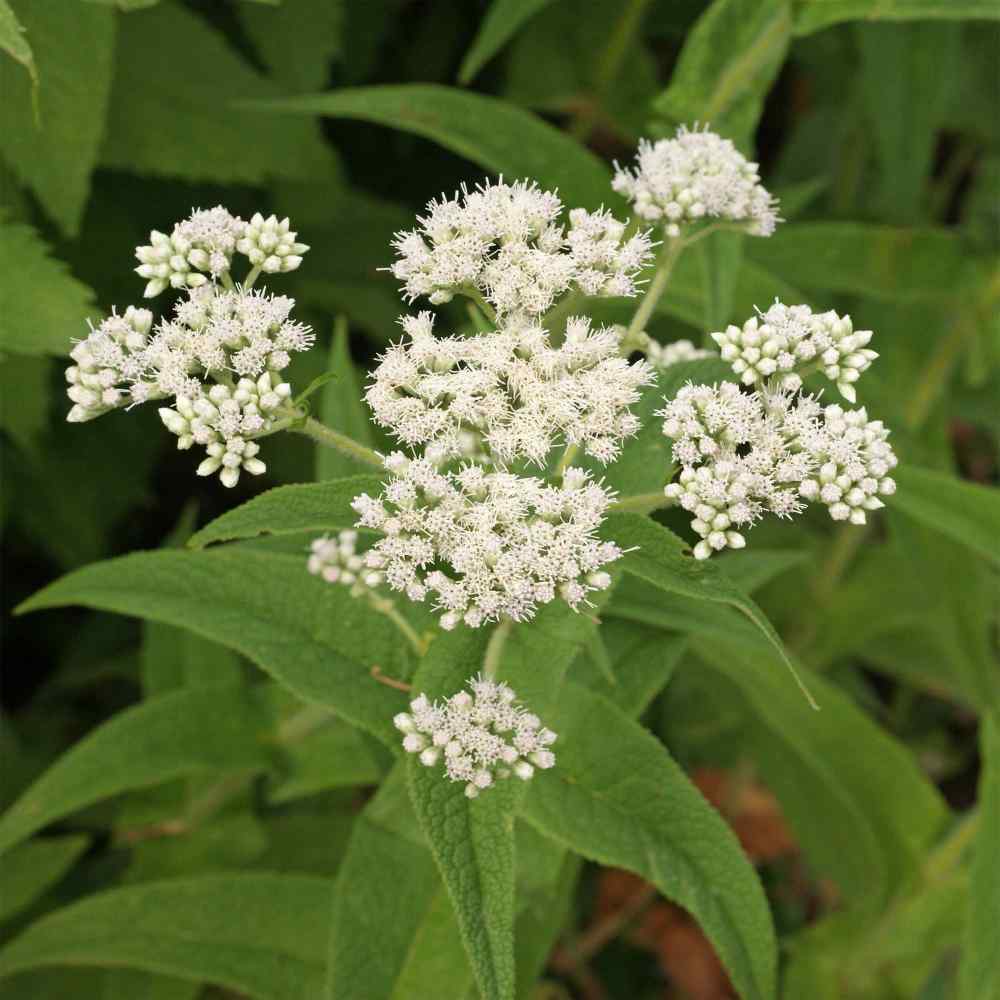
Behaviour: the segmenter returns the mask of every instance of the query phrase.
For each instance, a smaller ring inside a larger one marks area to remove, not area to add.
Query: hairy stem
[[[382,459],[376,452],[345,435],[328,427],[310,416],[303,420],[293,419],[287,428],[293,431],[309,437],[318,443],[336,450],[367,465],[380,469],[384,468]]]
[[[490,637],[484,658],[482,671],[485,677],[491,679],[495,678],[500,665],[502,653],[513,624],[512,619],[504,618],[497,626]]]
[[[668,284],[676,260],[684,246],[684,242],[678,237],[668,237],[657,261],[657,270],[640,303],[623,339],[628,341],[643,331]]]

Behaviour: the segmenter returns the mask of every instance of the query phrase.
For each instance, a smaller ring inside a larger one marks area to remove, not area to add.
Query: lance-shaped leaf
[[[321,989],[331,887],[329,880],[312,877],[257,873],[170,880],[98,893],[40,919],[0,950],[0,977],[43,966],[126,966],[224,986],[261,1000],[318,996]]]
[[[32,902],[65,874],[90,843],[90,838],[85,835],[70,835],[57,837],[37,838],[17,846],[4,860],[4,885],[0,903],[0,921],[5,921]]]
[[[532,780],[522,816],[547,835],[579,853],[602,864],[626,868],[651,881],[663,894],[689,911],[709,937],[741,995],[749,1000],[775,996],[776,947],[768,904],[758,878],[729,827],[688,780],[660,742],[609,701],[569,681],[561,689],[548,721],[559,734],[557,766]]]
[[[853,20],[882,20],[887,21],[953,19],[1000,19],[1000,11],[992,0],[835,0],[796,0],[794,34],[805,35],[842,21]]]
[[[525,24],[553,0],[493,0],[480,26],[476,36],[464,57],[459,73],[459,81],[467,85],[480,70],[509,40]]]

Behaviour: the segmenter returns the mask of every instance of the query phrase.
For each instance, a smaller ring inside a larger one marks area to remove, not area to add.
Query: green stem
[[[684,242],[678,237],[667,237],[666,241],[657,261],[657,270],[640,303],[623,339],[629,340],[643,331],[667,285],[676,260],[684,246]]]
[[[491,305],[487,302],[478,289],[473,286],[465,286],[461,289],[461,293],[472,300],[488,321],[495,329],[497,320],[496,314]]]
[[[655,493],[639,494],[621,498],[610,505],[609,511],[615,512],[632,511],[642,513],[647,513],[657,509],[664,508],[672,504],[661,490]]]
[[[491,635],[488,643],[484,658],[482,671],[485,677],[491,679],[495,678],[499,668],[504,647],[513,625],[512,619],[504,618],[497,626]]]
[[[370,604],[374,609],[388,618],[398,629],[411,645],[419,658],[423,657],[429,644],[425,638],[419,635],[409,622],[398,610],[393,601],[374,592],[369,592],[367,596]]]
[[[563,476],[575,458],[579,450],[579,445],[574,443],[567,446],[558,464],[556,472],[559,477]]]
[[[257,278],[261,272],[261,266],[254,266],[247,274],[242,284],[244,291],[250,290],[253,286]]]
[[[222,273],[222,283],[225,289],[229,291],[234,291],[236,286],[231,276],[227,270]]]
[[[287,429],[300,433],[327,447],[330,447],[364,464],[380,469],[384,468],[382,459],[376,452],[345,435],[328,427],[311,417],[306,417],[304,420],[293,418]]]

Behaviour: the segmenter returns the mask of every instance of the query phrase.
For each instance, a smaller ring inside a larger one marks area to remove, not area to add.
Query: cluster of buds
[[[67,419],[79,423],[117,408],[173,397],[173,404],[158,410],[165,427],[177,437],[180,450],[202,445],[208,454],[198,467],[198,475],[218,474],[224,486],[235,486],[242,471],[256,476],[266,471],[256,439],[271,433],[280,417],[290,417],[291,386],[280,374],[290,363],[292,353],[309,349],[315,340],[310,328],[291,319],[292,299],[250,289],[259,270],[284,271],[295,269],[307,247],[296,242],[287,220],[263,219],[258,213],[248,224],[221,207],[197,212],[175,226],[169,236],[153,231],[150,244],[137,248],[141,275],[149,280],[145,295],[154,296],[169,286],[183,290],[171,316],[155,323],[151,311],[130,307],[120,316],[114,312],[70,351],[74,363],[66,372],[72,406]],[[243,286],[234,285],[229,273],[235,252],[246,253],[254,266]]]
[[[871,331],[854,330],[850,316],[840,316],[833,310],[816,315],[805,305],[787,306],[777,301],[765,313],[750,318],[740,327],[731,324],[724,332],[711,333],[712,338],[719,346],[720,354],[745,385],[760,384],[772,379],[779,388],[795,392],[801,388],[803,377],[815,371],[821,372],[835,384],[842,396],[852,403],[857,400],[854,384],[879,355],[866,347],[873,335]]]
[[[689,340],[683,339],[670,343],[662,344],[645,334],[641,334],[645,341],[637,348],[644,352],[647,360],[654,368],[662,370],[678,363],[694,361],[709,358],[716,356],[714,352],[698,348]]]
[[[155,297],[168,287],[176,289],[196,288],[229,274],[234,253],[238,252],[248,257],[254,266],[269,273],[293,270],[298,267],[309,246],[296,242],[296,233],[289,231],[289,219],[279,220],[273,215],[265,219],[257,212],[248,223],[231,214],[222,205],[208,210],[194,210],[189,218],[176,224],[169,235],[155,230],[150,233],[150,243],[136,248],[135,254],[139,264],[135,271],[147,281],[145,297]]]
[[[519,704],[514,691],[506,685],[478,675],[468,683],[469,692],[460,691],[440,704],[431,702],[423,693],[410,703],[410,712],[395,715],[394,724],[403,734],[402,746],[408,753],[417,754],[423,766],[433,767],[443,760],[445,773],[450,780],[465,783],[465,795],[473,799],[497,781],[513,776],[529,781],[537,770],[554,767],[555,755],[549,748],[556,740],[556,734],[543,726],[539,718]]]
[[[357,550],[358,532],[353,530],[342,530],[336,537],[324,536],[316,539],[311,543],[307,566],[309,572],[329,583],[350,587],[352,596],[361,596],[381,584],[383,580],[382,574],[365,566],[364,554]]]

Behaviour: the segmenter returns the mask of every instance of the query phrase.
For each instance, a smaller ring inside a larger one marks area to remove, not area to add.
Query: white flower
[[[711,333],[712,337],[719,346],[722,359],[731,363],[733,370],[746,385],[758,384],[773,378],[780,387],[793,391],[801,387],[803,377],[814,371],[820,371],[835,384],[842,395],[851,402],[857,401],[854,383],[879,355],[866,347],[873,335],[871,331],[855,331],[850,316],[840,317],[834,310],[815,315],[807,305],[787,306],[777,301],[764,314],[750,318],[741,328],[731,324],[724,332]]]
[[[649,260],[650,240],[644,232],[625,237],[626,227],[604,212],[571,211],[568,234],[557,221],[563,206],[558,196],[524,180],[510,185],[502,182],[485,184],[470,192],[465,188],[451,200],[431,201],[416,230],[397,233],[393,243],[398,259],[391,269],[410,302],[425,295],[433,305],[448,302],[457,292],[480,294],[500,316],[521,315],[536,317],[546,313],[557,298],[575,286],[588,295],[617,296],[635,294],[634,278]]]
[[[463,441],[470,431],[480,439],[494,461],[504,466],[521,458],[541,465],[556,444],[578,444],[604,464],[616,457],[623,440],[635,434],[640,424],[628,408],[639,400],[641,387],[654,381],[653,369],[644,360],[630,363],[619,355],[617,334],[610,328],[592,329],[587,318],[569,318],[561,346],[554,348],[544,327],[513,320],[496,332],[470,337],[434,338],[431,314],[427,312],[401,320],[410,342],[390,347],[382,357],[365,395],[377,423],[390,429],[406,446],[427,446],[435,457],[460,457],[467,448]]]
[[[579,469],[567,469],[561,486],[548,485],[541,480],[469,465],[456,472],[444,472],[426,458],[411,460],[398,451],[385,458],[386,468],[393,474],[377,500],[363,493],[351,504],[359,516],[358,525],[380,531],[384,536],[366,554],[366,566],[383,574],[388,585],[418,603],[430,597],[442,612],[440,624],[448,630],[462,621],[473,628],[505,616],[519,622],[532,618],[538,607],[560,597],[575,609],[591,590],[606,589],[611,579],[599,570],[622,555],[616,544],[599,540],[597,530],[614,495]]]
[[[324,536],[316,539],[311,543],[307,566],[309,572],[320,577],[328,583],[337,583],[350,587],[353,596],[358,596],[382,583],[382,574],[365,567],[364,554],[357,551],[358,532],[353,530],[342,530],[336,537]]]
[[[417,753],[423,766],[432,767],[442,762],[448,779],[465,784],[465,794],[472,799],[499,780],[513,776],[530,781],[536,769],[548,769],[555,765],[555,754],[549,749],[557,738],[556,734],[543,726],[537,716],[529,712],[518,702],[514,690],[480,675],[467,684],[472,695],[462,690],[441,703],[433,703],[422,693],[410,703],[410,712],[395,715],[394,724],[403,734],[402,746],[409,753]]]
[[[288,272],[297,269],[302,261],[302,255],[309,250],[309,246],[296,241],[297,233],[290,230],[290,222],[287,217],[279,221],[274,214],[265,219],[260,213],[255,213],[249,222],[243,223],[236,248],[240,253],[245,255],[255,267],[259,267],[266,273]]]
[[[132,385],[143,368],[141,359],[146,348],[153,319],[151,311],[129,306],[121,317],[115,311],[71,350],[70,355],[75,364],[68,367],[65,374],[69,385],[67,394],[74,404],[67,416],[68,422],[85,422],[111,410],[150,398],[141,391],[133,398]]]
[[[664,369],[678,363],[703,359],[719,356],[713,352],[698,348],[689,340],[684,339],[669,343],[663,344],[645,335],[645,342],[639,349],[644,352],[649,363],[658,369]]]
[[[893,493],[896,484],[887,475],[897,460],[887,441],[888,432],[879,421],[869,422],[865,410],[845,412],[838,406],[821,407],[814,398],[783,391],[746,393],[730,382],[719,386],[687,385],[658,414],[664,417],[664,434],[673,440],[673,456],[682,467],[678,481],[666,486],[665,496],[693,514],[692,528],[701,538],[693,552],[701,560],[726,547],[741,548],[746,544],[743,532],[767,513],[789,518],[803,510],[803,500],[826,503],[833,519],[864,523],[866,512],[884,506],[877,496]]]
[[[194,210],[188,219],[176,224],[169,236],[155,230],[150,233],[150,245],[136,247],[135,255],[140,263],[135,272],[148,281],[144,295],[153,298],[169,286],[177,289],[198,287],[208,282],[207,273],[214,279],[229,271],[233,253],[243,228],[242,220],[233,216],[222,206],[207,210]]]
[[[760,183],[757,164],[748,162],[731,142],[706,129],[692,131],[681,125],[674,138],[655,141],[640,140],[636,165],[633,170],[617,167],[612,187],[632,202],[635,213],[645,219],[663,222],[669,236],[678,236],[682,226],[705,219],[719,219],[746,224],[749,234],[771,236],[778,220],[776,202]]]

